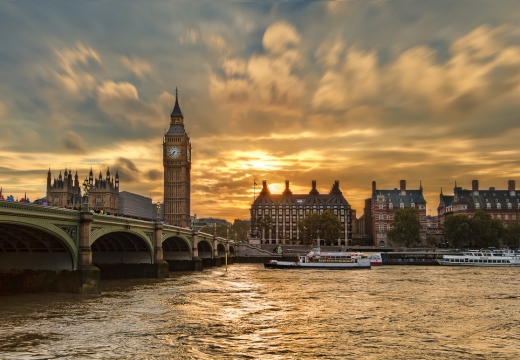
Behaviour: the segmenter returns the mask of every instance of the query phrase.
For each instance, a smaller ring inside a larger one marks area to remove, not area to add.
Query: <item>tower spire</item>
[[[174,107],[171,114],[171,118],[177,118],[179,117],[183,119],[183,115],[180,108],[178,100],[178,91],[176,86],[176,98]]]

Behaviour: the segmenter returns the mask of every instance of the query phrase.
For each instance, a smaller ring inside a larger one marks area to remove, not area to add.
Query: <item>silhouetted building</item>
[[[48,205],[61,207],[81,209],[81,186],[77,172],[77,170],[73,181],[72,172],[65,169],[63,176],[60,170],[58,178],[51,179],[51,171],[49,167],[47,179],[46,198]]]
[[[258,196],[254,201],[251,208],[251,219],[262,217],[270,216],[273,220],[271,229],[254,235],[262,237],[268,243],[300,243],[299,230],[297,224],[305,218],[308,213],[321,213],[327,210],[333,211],[343,226],[341,237],[338,241],[338,245],[347,245],[352,236],[352,211],[350,205],[343,195],[339,187],[339,181],[336,180],[328,194],[320,194],[317,189],[315,180],[312,181],[312,190],[307,194],[293,194],[289,187],[289,181],[286,179],[286,188],[282,194],[271,194],[267,186],[267,183],[264,179],[262,189]]]
[[[89,174],[89,182],[90,186],[89,195],[89,209],[96,211],[102,211],[105,213],[115,214],[119,213],[119,176],[117,170],[116,173],[115,178],[112,178],[108,168],[104,180],[100,171],[98,178],[94,179],[92,167]]]

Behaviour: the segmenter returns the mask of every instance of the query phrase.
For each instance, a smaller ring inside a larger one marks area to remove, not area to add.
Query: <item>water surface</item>
[[[0,297],[0,359],[148,359],[165,358],[191,359],[250,358],[291,359],[315,358],[338,359],[352,358],[371,359],[507,359],[520,358],[520,268],[479,268],[392,266],[375,267],[371,270],[340,271],[263,269],[262,264],[237,264],[227,268],[212,268],[199,273],[170,273],[171,279],[102,281],[102,296],[86,296],[55,293],[20,295]]]

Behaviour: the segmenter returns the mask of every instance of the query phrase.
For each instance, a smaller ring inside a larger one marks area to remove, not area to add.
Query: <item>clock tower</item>
[[[164,221],[166,224],[184,227],[190,227],[190,184],[191,162],[191,142],[189,137],[184,128],[184,118],[179,105],[177,88],[176,91],[176,99],[174,107],[170,117],[171,119],[169,129],[164,135],[163,144],[164,187]]]

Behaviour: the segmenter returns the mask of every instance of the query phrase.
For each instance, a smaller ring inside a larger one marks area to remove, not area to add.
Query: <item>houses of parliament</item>
[[[177,89],[174,107],[170,115],[170,122],[168,131],[164,134],[162,146],[164,177],[164,200],[163,204],[164,220],[166,224],[184,227],[190,227],[190,208],[191,198],[190,191],[191,169],[191,161],[192,151],[190,138],[184,127],[184,117],[180,108]],[[89,194],[89,209],[110,214],[119,214],[124,212],[120,207],[120,195],[119,175],[117,171],[113,178],[108,168],[104,177],[100,171],[99,176],[95,178],[91,167],[88,178],[90,187]],[[76,209],[81,209],[81,192],[82,184],[77,171],[73,177],[71,170],[65,169],[64,174],[60,172],[58,177],[53,179],[50,167],[47,177],[46,197],[48,205]],[[130,194],[135,197],[140,195]]]

